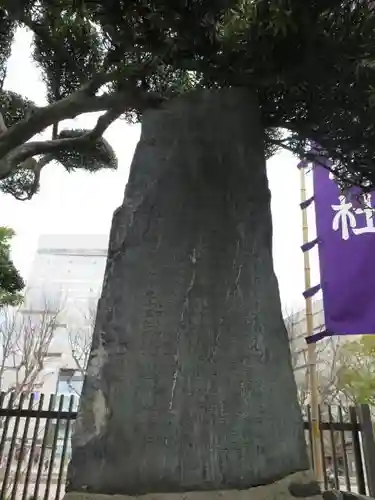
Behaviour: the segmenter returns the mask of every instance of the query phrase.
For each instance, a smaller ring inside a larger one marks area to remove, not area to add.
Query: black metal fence
[[[70,443],[71,434],[76,416],[77,398],[73,396],[20,395],[0,393],[0,500],[60,500],[64,494],[66,472],[71,450]],[[320,437],[325,474],[325,489],[332,487],[374,496],[375,490],[375,448],[371,418],[368,405],[355,408],[325,408],[320,412],[319,425],[321,430]],[[312,449],[311,420],[311,410],[307,407],[304,425],[308,447]]]
[[[319,409],[319,437],[322,457],[324,488],[351,491],[365,495],[375,496],[375,446],[372,421],[369,406],[363,405],[356,407],[325,406]],[[312,419],[310,407],[306,407],[304,425],[311,462],[313,464],[312,427]]]
[[[74,396],[68,397],[52,395],[48,397],[41,393],[37,398],[35,394],[17,396],[13,394],[7,395],[1,392],[0,397],[0,477],[1,481],[0,500],[59,500],[64,495],[65,479],[67,466],[70,456],[70,441],[72,429],[76,415],[75,409],[77,400]]]

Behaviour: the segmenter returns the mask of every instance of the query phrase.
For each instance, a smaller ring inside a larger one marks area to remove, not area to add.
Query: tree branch
[[[112,66],[116,50],[107,53],[103,60],[102,68],[85,83],[74,93],[45,107],[37,108],[32,114],[8,129],[5,124],[0,121],[0,180],[6,178],[19,169],[28,169],[34,172],[37,185],[41,168],[51,160],[51,156],[38,162],[29,162],[29,166],[22,163],[34,156],[54,153],[78,147],[88,142],[97,140],[111,123],[125,111],[137,111],[142,112],[146,108],[160,105],[164,98],[157,94],[143,90],[138,85],[139,78],[146,73],[152,74],[159,63],[159,59],[151,56],[140,63],[130,64],[120,72],[116,65],[114,70]],[[67,119],[72,119],[82,114],[99,111],[108,111],[98,121],[94,129],[81,137],[56,139],[53,134],[53,140],[44,142],[38,141],[28,143],[34,136],[53,125],[55,133],[60,122]],[[57,44],[42,21],[27,14],[17,1],[5,0],[5,5],[10,17],[23,24],[35,33],[40,39],[48,39],[57,54],[63,55],[64,49]],[[96,95],[103,86],[110,82],[123,80],[122,87],[115,92]]]
[[[332,168],[325,162],[319,161],[319,156],[313,155],[310,153],[302,150],[298,151],[295,150],[287,144],[288,138],[281,140],[274,139],[270,139],[270,142],[275,145],[280,147],[285,150],[295,155],[297,154],[301,157],[308,158],[310,157],[312,162],[322,167],[330,172],[335,175],[337,179],[343,182],[347,181],[344,174],[343,175],[334,168]],[[353,180],[352,184],[359,187],[363,190],[363,187],[359,181]]]
[[[20,309],[7,308],[4,312],[4,320],[0,327],[0,342],[1,346],[0,359],[0,374],[1,390],[5,392],[15,392],[15,402],[21,392],[32,390],[35,386],[42,374],[44,359],[48,352],[58,320],[59,310],[51,314],[46,300],[38,318],[31,312],[27,315]],[[8,383],[4,386],[4,374],[10,369],[15,375],[15,380],[13,384],[8,378]]]
[[[42,108],[38,108],[32,115],[17,123],[0,136],[0,179],[6,178],[15,167],[17,161],[21,162],[34,155],[48,153],[52,151],[58,151],[87,140],[100,137],[99,132],[105,130],[113,120],[127,110],[135,109],[142,110],[148,107],[159,105],[164,100],[157,94],[144,92],[136,87],[127,91],[97,96],[91,96],[82,90],[78,91],[64,99]],[[102,111],[109,110],[99,120],[93,131],[85,136],[73,139],[58,139],[53,141],[26,143],[33,137],[55,123],[68,119],[74,118],[85,113]]]
[[[110,124],[122,114],[122,109],[111,109],[99,117],[95,127],[89,132],[78,137],[70,138],[64,138],[52,140],[30,142],[23,145],[16,149],[7,157],[7,161],[11,163],[11,167],[20,163],[33,156],[44,154],[55,153],[68,149],[72,149],[86,143],[94,142],[101,137]]]

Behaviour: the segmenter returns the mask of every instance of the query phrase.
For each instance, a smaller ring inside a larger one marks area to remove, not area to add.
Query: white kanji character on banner
[[[356,219],[354,214],[352,210],[352,203],[348,203],[345,196],[341,195],[340,194],[339,199],[340,204],[336,205],[331,205],[332,208],[336,213],[333,218],[332,223],[332,228],[335,232],[339,230],[341,225],[342,240],[348,240],[350,236],[349,231],[349,227],[353,229],[356,228]]]
[[[355,214],[361,215],[364,214],[365,218],[365,226],[353,229],[353,234],[358,235],[368,233],[375,233],[374,218],[374,209],[371,204],[371,195],[372,194],[368,193],[363,195],[363,208],[358,208],[354,210]]]

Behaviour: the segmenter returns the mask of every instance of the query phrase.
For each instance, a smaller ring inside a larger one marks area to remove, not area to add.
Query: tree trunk
[[[149,110],[143,117],[142,134],[134,156],[124,202],[114,215],[103,292],[99,305],[92,349],[75,433],[73,455],[69,470],[68,491],[137,495],[150,492],[174,492],[198,490],[243,489],[272,482],[297,471],[309,469],[301,418],[291,364],[287,333],[282,319],[277,280],[273,271],[270,196],[266,176],[262,128],[258,106],[254,96],[241,88],[196,92],[173,100],[161,110]]]

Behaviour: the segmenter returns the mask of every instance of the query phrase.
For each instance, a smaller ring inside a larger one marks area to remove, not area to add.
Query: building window
[[[80,396],[82,390],[83,382],[83,378],[84,378],[82,373],[73,369],[62,368],[59,371],[57,386],[57,390],[56,391],[58,395],[63,395],[65,400],[64,403],[64,409],[68,409],[70,401],[70,396],[74,396],[74,402],[73,409],[76,410],[78,406],[78,400]]]

